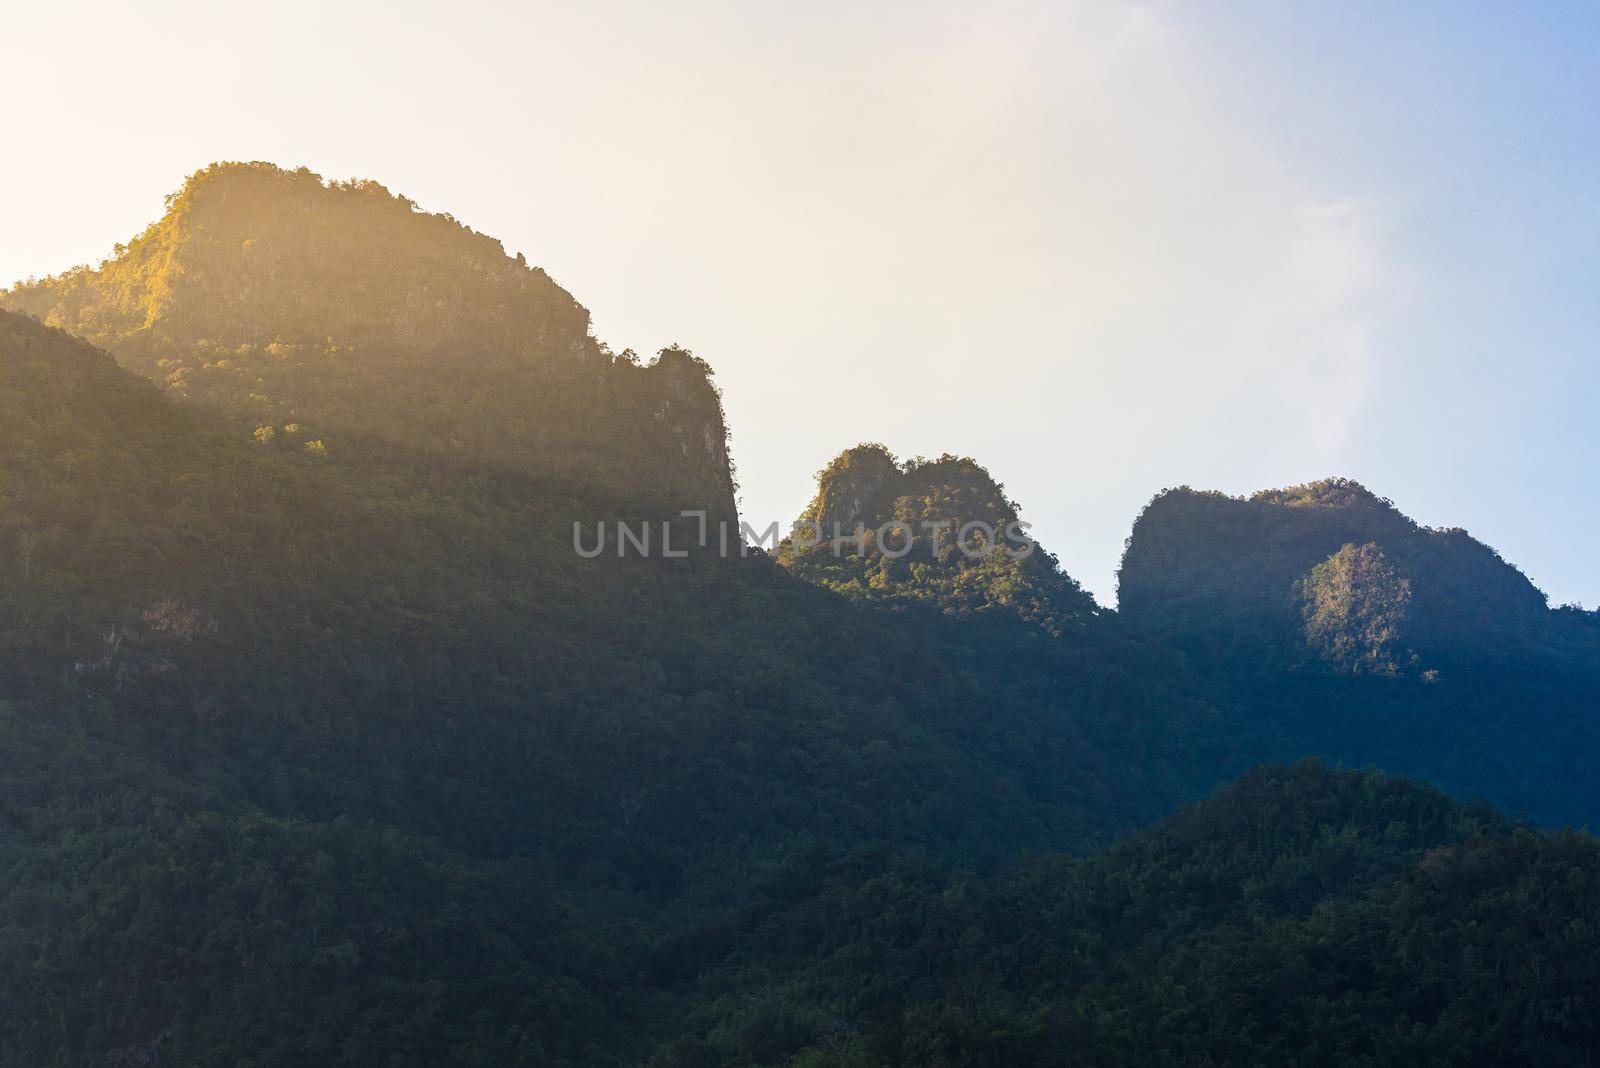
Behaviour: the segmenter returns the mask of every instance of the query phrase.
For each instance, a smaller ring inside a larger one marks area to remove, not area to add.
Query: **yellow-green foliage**
[[[195,174],[168,201],[166,215],[101,265],[23,284],[0,297],[0,307],[31,315],[110,350],[123,365],[228,418],[247,439],[262,425],[302,422],[330,454],[397,449],[459,463],[491,464],[603,500],[663,511],[697,506],[732,515],[733,487],[720,401],[705,364],[678,350],[649,368],[616,357],[589,335],[589,313],[542,271],[506,254],[500,242],[367,181],[325,182],[313,172],[253,164],[216,164]]]
[[[1313,569],[1302,582],[1300,590],[1308,644],[1328,660],[1348,670],[1395,675],[1409,659],[1403,648],[1405,626],[1411,595],[1411,583],[1392,568],[1377,545],[1370,542],[1362,545],[1347,544]]]

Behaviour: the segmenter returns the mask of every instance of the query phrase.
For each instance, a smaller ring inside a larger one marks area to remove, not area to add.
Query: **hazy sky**
[[[1596,337],[1600,337],[1600,7],[1591,5],[803,3],[654,4],[138,3],[27,5],[6,11],[0,211],[0,283],[98,259],[154,219],[186,174],[215,159],[264,159],[337,177],[370,177],[524,251],[592,310],[602,340],[648,353],[676,340],[710,360],[724,389],[748,517],[790,520],[810,495],[814,473],[844,446],[878,439],[900,454],[970,453],[1002,480],[1069,571],[1110,604],[1121,546],[1140,507],[1159,489],[1186,483],[1238,493],[1340,473],[1360,480],[1424,524],[1464,526],[1522,568],[1557,601],[1600,602],[1600,573],[1591,562],[1599,523]]]

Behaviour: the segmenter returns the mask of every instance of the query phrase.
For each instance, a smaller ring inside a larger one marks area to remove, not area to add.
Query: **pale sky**
[[[1184,483],[1238,493],[1338,474],[1357,478],[1424,524],[1465,526],[1527,572],[1556,601],[1600,602],[1600,574],[1592,564],[1600,435],[1592,409],[1600,374],[1600,8],[1585,5],[713,3],[222,4],[142,2],[34,5],[6,11],[0,211],[0,285],[100,258],[155,218],[188,173],[216,159],[263,159],[337,178],[369,177],[522,250],[592,311],[600,339],[647,354],[678,341],[712,362],[724,391],[746,516],[758,525],[795,516],[831,455],[867,439],[906,455],[971,454],[1007,485],[1040,539],[1104,603],[1114,603],[1114,569],[1136,513],[1159,489]]]

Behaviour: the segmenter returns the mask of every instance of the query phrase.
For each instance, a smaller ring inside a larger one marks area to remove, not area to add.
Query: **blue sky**
[[[1556,600],[1600,604],[1589,542],[1600,521],[1594,419],[1600,235],[1600,9],[1581,5],[1197,4],[623,3],[281,4],[257,8],[155,0],[28,7],[8,15],[8,63],[0,69],[12,157],[0,172],[0,283],[97,259],[153,219],[185,174],[215,159],[267,159],[337,177],[371,177],[523,250],[592,309],[601,339],[645,352],[680,341],[711,361],[725,390],[747,514],[760,525],[796,514],[826,460],[858,440],[880,440],[903,455],[967,452],[1003,480],[1064,566],[1109,604],[1122,541],[1140,507],[1160,488],[1188,483],[1238,493],[1341,473],[1361,480],[1425,524],[1465,526],[1521,567]]]
[[[1420,521],[1468,527],[1526,570],[1554,599],[1596,604],[1600,589],[1589,533],[1600,523],[1600,427],[1595,418],[1600,371],[1600,10],[1591,5],[1354,5],[1317,11],[1264,4],[1192,11],[1185,17],[1237,104],[1288,159],[1326,184],[1384,205],[1387,253],[1404,267],[1409,292],[1384,325],[1380,382],[1367,394],[1343,452],[1343,467],[1387,494]]]

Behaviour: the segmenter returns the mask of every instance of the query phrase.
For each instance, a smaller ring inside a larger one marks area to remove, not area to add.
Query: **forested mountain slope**
[[[498,469],[482,475],[421,456],[325,455],[253,441],[136,378],[81,341],[24,317],[0,313],[0,482],[6,502],[0,563],[0,730],[9,759],[0,792],[0,923],[8,933],[0,980],[9,1007],[0,1064],[76,1064],[158,1051],[163,1063],[291,1062],[622,1063],[674,1029],[699,975],[719,970],[734,945],[829,885],[851,886],[911,855],[934,871],[1002,869],[1024,849],[1083,848],[1152,820],[1236,765],[1213,709],[1192,697],[1182,672],[1096,633],[1061,640],[1006,612],[967,617],[856,602],[794,578],[762,555],[584,559],[572,550],[571,517],[595,506]]]
[[[1563,625],[1565,617],[1548,609],[1544,594],[1494,551],[1461,530],[1420,528],[1389,502],[1349,479],[1330,479],[1241,499],[1183,488],[1159,494],[1136,520],[1119,575],[1119,610],[1132,622],[1218,656],[1240,650],[1289,662],[1317,659],[1349,672],[1392,675],[1466,669],[1483,660],[1532,661],[1588,636]]]
[[[999,879],[939,878],[910,864],[810,910],[793,930],[749,946],[740,980],[707,979],[710,1007],[697,1018],[701,1034],[663,1048],[651,1064],[934,1065],[1588,1065],[1600,1046],[1600,845],[1588,836],[1518,830],[1486,807],[1465,807],[1428,788],[1380,775],[1333,771],[1309,763],[1255,769],[1236,784],[1093,857],[1042,857]],[[799,971],[782,950],[803,945]]]
[[[1425,777],[1462,796],[1482,796],[1545,823],[1590,825],[1600,816],[1600,615],[1571,608],[1549,609],[1544,594],[1513,566],[1464,531],[1420,528],[1390,503],[1350,480],[1332,479],[1241,499],[1183,489],[1160,493],[1136,520],[1120,572],[1119,613],[1130,630],[1155,637],[1184,652],[1212,698],[1259,736],[1258,750],[1284,755],[1309,754]]]
[[[703,363],[675,348],[646,369],[605,352],[573,299],[490,240],[367,183],[338,184],[262,165],[220,165],[193,177],[161,221],[104,265],[11,290],[0,313],[0,752],[0,1064],[774,1065],[1281,1062],[1301,1041],[1319,1064],[1408,1056],[1560,1063],[1590,1039],[1588,1002],[1559,990],[1586,977],[1596,863],[1587,837],[1542,837],[1404,782],[1303,768],[1255,773],[1230,793],[1086,860],[1261,760],[1314,752],[1406,769],[1548,819],[1586,811],[1598,789],[1582,654],[1591,620],[1557,612],[1477,546],[1444,546],[1342,484],[1264,501],[1242,535],[1197,522],[1136,530],[1123,583],[1147,591],[1121,614],[1101,610],[1019,526],[1019,507],[979,463],[955,456],[899,462],[879,445],[848,450],[821,473],[815,500],[778,553],[578,551],[572,526],[734,508],[720,404]],[[1461,604],[1527,638],[1493,674],[1456,650]],[[1538,921],[1503,923],[1508,898]]]
[[[434,463],[517,469],[555,488],[642,511],[700,507],[731,517],[734,491],[720,402],[703,363],[675,348],[644,368],[629,353],[616,357],[589,335],[589,313],[542,271],[506,254],[501,243],[370,182],[327,183],[307,170],[230,162],[198,171],[169,199],[165,215],[97,268],[81,268],[0,293],[0,308],[26,313],[108,349],[126,367],[224,416],[240,438],[331,453],[423,453]]]

